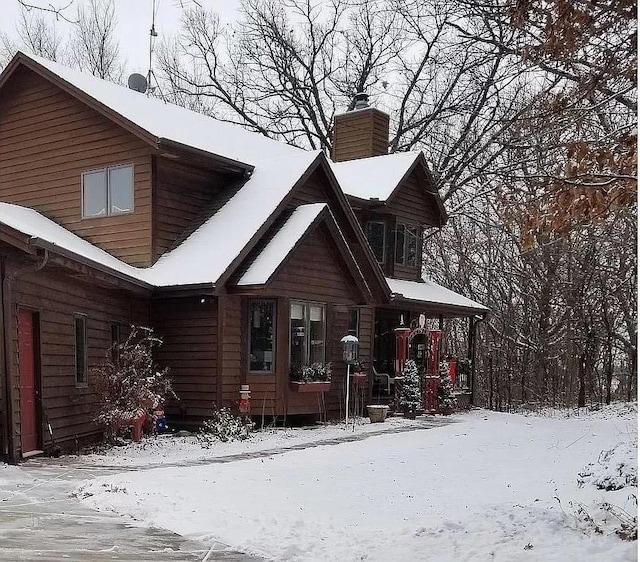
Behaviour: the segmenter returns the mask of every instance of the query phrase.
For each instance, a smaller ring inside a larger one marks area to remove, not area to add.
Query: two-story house
[[[92,365],[102,363],[111,344],[119,342],[131,324],[151,326],[165,341],[156,360],[170,368],[180,402],[166,405],[170,412],[194,423],[210,414],[213,405],[233,405],[242,383],[251,386],[253,415],[286,416],[318,413],[318,396],[293,391],[289,383],[292,370],[302,364],[334,362],[334,378],[323,402],[328,414],[340,414],[345,382],[341,338],[349,332],[358,334],[361,357],[368,367],[370,394],[373,381],[372,366],[389,370],[394,356],[392,332],[402,318],[473,317],[487,313],[483,306],[420,277],[422,229],[443,226],[447,217],[422,153],[387,155],[389,117],[360,100],[358,108],[336,118],[333,163],[322,152],[304,151],[37,57],[18,53],[0,76],[0,272],[2,280],[0,327],[0,454],[16,461],[49,447],[48,423],[61,446],[76,446],[99,436],[90,381]]]

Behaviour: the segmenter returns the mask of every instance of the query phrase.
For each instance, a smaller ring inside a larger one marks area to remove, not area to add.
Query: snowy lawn
[[[563,561],[610,561],[637,560],[637,542],[623,542],[613,531],[621,526],[611,512],[598,508],[604,501],[637,516],[637,413],[635,408],[617,408],[569,419],[502,414],[480,411],[455,416],[457,423],[433,429],[369,437],[361,441],[312,448],[222,464],[158,468],[123,473],[86,482],[75,491],[90,506],[130,515],[146,524],[168,528],[180,534],[207,541],[219,540],[237,549],[278,560],[321,561],[468,561],[500,560]],[[234,451],[267,448],[269,437],[261,443],[236,443]],[[136,452],[129,452],[128,463],[135,465]],[[165,458],[176,458],[169,451]]]

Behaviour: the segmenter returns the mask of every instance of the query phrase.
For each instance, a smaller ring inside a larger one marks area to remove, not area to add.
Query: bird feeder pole
[[[346,389],[345,412],[345,428],[348,428],[349,414],[350,367],[357,359],[357,350],[359,343],[358,338],[352,335],[346,335],[340,340],[343,345],[343,358],[347,366],[346,375]]]

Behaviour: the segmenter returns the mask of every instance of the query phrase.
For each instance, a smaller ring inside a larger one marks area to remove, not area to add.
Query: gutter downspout
[[[12,371],[11,356],[9,352],[11,345],[12,296],[12,291],[15,280],[27,273],[34,273],[44,268],[49,260],[49,251],[45,249],[44,254],[39,262],[34,265],[18,269],[7,275],[6,258],[1,261],[2,289],[2,314],[0,318],[0,329],[2,333],[1,344],[2,363],[5,376],[4,399],[5,397],[6,424],[4,424],[3,435],[5,446],[3,453],[7,456],[10,462],[16,463],[18,459],[15,456],[13,424],[13,418]]]

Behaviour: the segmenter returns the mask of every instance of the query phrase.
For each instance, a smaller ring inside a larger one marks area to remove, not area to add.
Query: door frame
[[[44,451],[44,417],[42,397],[41,354],[41,312],[39,309],[26,305],[16,304],[16,324],[18,355],[17,369],[18,373],[19,392],[22,392],[22,382],[20,370],[19,353],[19,316],[21,311],[29,312],[32,316],[33,322],[33,351],[34,369],[35,409],[35,425],[37,433],[37,441],[36,450],[40,450]],[[22,439],[20,436],[20,450],[24,459],[24,452],[22,446]]]

